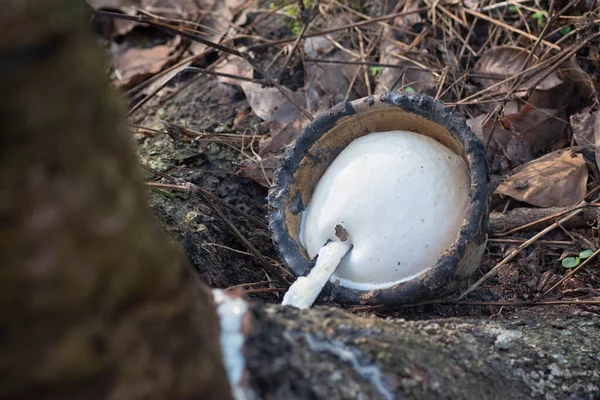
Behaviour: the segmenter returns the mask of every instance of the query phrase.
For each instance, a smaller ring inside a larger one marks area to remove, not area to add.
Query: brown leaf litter
[[[540,207],[556,207],[573,205],[581,201],[586,196],[586,185],[588,177],[588,171],[582,155],[574,153],[568,149],[562,149],[543,156],[522,166],[518,171],[504,180],[497,189],[495,193],[505,195],[524,202]]]

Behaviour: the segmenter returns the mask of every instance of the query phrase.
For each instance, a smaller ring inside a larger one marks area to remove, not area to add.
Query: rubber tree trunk
[[[84,0],[0,0],[0,222],[0,397],[14,399],[230,399],[217,339],[218,327],[210,294],[192,276],[182,253],[155,225],[148,208],[124,119],[124,110],[105,78],[106,62],[85,31],[90,17]]]
[[[600,314],[592,307],[587,311],[578,307],[566,306],[559,308],[536,307],[515,312],[494,306],[494,317],[474,318],[450,318],[416,321],[395,318],[363,317],[336,308],[319,307],[306,311],[271,305],[257,305],[251,310],[252,322],[246,340],[246,362],[250,386],[259,399],[318,400],[391,399],[486,399],[600,399]]]

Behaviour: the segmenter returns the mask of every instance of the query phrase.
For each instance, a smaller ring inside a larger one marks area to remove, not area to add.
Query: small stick
[[[438,99],[442,96],[441,95],[444,85],[446,81],[449,69],[448,67],[447,67],[443,69],[442,76],[441,76],[437,92],[435,98]]]
[[[242,291],[242,294],[265,293],[270,293],[283,292],[287,290],[284,288],[259,288],[257,289],[247,289]]]
[[[463,8],[464,12],[465,12],[473,16],[487,21],[508,30],[519,34],[534,41],[538,41],[538,37],[516,28],[512,26],[497,20],[479,12],[471,10],[467,8]],[[561,50],[561,47],[554,44],[545,40],[541,40],[541,43],[556,50]]]
[[[576,242],[568,241],[543,240],[538,240],[537,243],[546,245],[555,246],[574,246]],[[526,239],[516,238],[496,239],[488,239],[488,243],[522,243],[526,241]]]
[[[276,267],[269,263],[266,259],[256,248],[239,230],[223,212],[217,205],[210,201],[207,195],[206,197],[202,191],[198,191],[198,195],[203,201],[227,226],[234,234],[258,260],[265,270],[273,276],[278,282],[284,286],[287,286],[288,284],[277,269]]]
[[[147,182],[145,185],[164,189],[182,191],[190,193],[202,192],[207,197],[223,206],[224,206],[244,217],[264,230],[268,230],[268,226],[264,222],[240,209],[226,201],[200,187],[192,184],[186,185],[182,185],[166,184],[154,182]]]
[[[353,312],[362,312],[379,310],[380,311],[399,308],[410,308],[429,305],[454,305],[477,306],[490,306],[513,307],[553,306],[558,305],[600,305],[600,300],[570,300],[548,301],[475,301],[459,301],[445,300],[435,300],[412,304],[408,304],[396,306],[386,306],[380,305],[355,307],[350,309]]]
[[[571,212],[571,213],[538,233],[514,250],[487,273],[458,297],[459,300],[463,298],[477,288],[488,279],[495,275],[498,270],[521,252],[521,251],[529,246],[537,240],[560,225],[566,222],[584,211],[584,208],[580,208]]]
[[[419,13],[423,11],[428,11],[428,6],[415,9],[386,15],[342,26],[324,30],[305,34],[304,38],[308,38],[318,36],[323,36],[332,33],[344,30],[388,20],[391,19],[402,16]],[[261,48],[274,46],[277,45],[293,42],[297,39],[293,37],[256,45],[250,46],[249,50],[255,50]]]
[[[227,288],[223,290],[228,291],[234,291],[238,289],[245,288],[252,286],[256,286],[260,285],[267,284],[275,283],[277,281],[269,280],[265,280],[267,281],[252,282],[248,283],[244,283],[227,287]]]
[[[308,29],[318,17],[320,15],[317,15],[312,19],[310,21],[306,21],[303,17],[300,11],[299,15],[302,26],[301,30],[296,39],[289,53],[284,62],[284,64],[280,72],[279,76],[277,80],[278,83],[283,83],[283,80],[285,72],[292,60],[295,54],[297,49],[303,38]],[[302,0],[300,0],[300,3],[302,3]]]
[[[141,23],[145,23],[163,30],[169,33],[182,36],[211,47],[223,52],[245,59],[252,67],[259,74],[282,93],[305,117],[312,121],[314,118],[297,100],[276,81],[246,52],[242,52],[237,50],[206,39],[200,36],[193,30],[174,26],[158,21],[153,20],[143,16],[137,16],[133,17],[127,15],[109,12],[101,11],[93,9],[92,14],[99,15],[119,19],[133,20]],[[129,113],[129,116],[142,105],[140,101]],[[162,83],[161,88],[167,83]]]
[[[524,230],[531,227],[536,225],[562,216],[577,209],[585,208],[588,204],[580,204],[573,207],[569,207],[567,208],[542,217],[530,222],[521,225],[511,229],[500,232],[494,231],[496,230],[492,228],[495,226],[499,227],[500,224],[494,221],[494,217],[499,213],[493,213],[489,216],[492,222],[490,222],[492,234],[496,237],[502,237],[510,235],[519,231]],[[540,209],[533,209],[533,211],[541,213],[554,210],[557,208],[553,208],[548,210]],[[521,209],[516,209],[509,212],[510,213],[514,213]],[[528,211],[532,209],[524,209]]]
[[[305,309],[310,308],[331,276],[335,271],[342,259],[353,246],[350,244],[331,241],[322,248],[319,251],[315,265],[306,277],[300,277],[290,286],[283,299],[282,305],[289,305],[301,309]]]

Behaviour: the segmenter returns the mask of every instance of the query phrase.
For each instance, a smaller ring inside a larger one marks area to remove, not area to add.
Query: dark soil
[[[226,288],[234,285],[271,280],[263,268],[232,233],[227,229],[227,225],[210,213],[209,208],[196,196],[174,192],[173,199],[163,192],[149,191],[151,207],[165,228],[183,247],[205,283],[216,288]],[[136,136],[138,154],[143,163],[151,167],[202,187],[238,208],[266,222],[265,198],[268,190],[251,180],[235,175],[236,166],[244,157],[229,146],[213,142],[178,142],[165,135],[150,137],[140,134]],[[161,120],[178,124],[197,131],[231,131],[235,117],[246,110],[247,103],[236,87],[225,84],[221,84],[212,79],[200,79],[190,84],[162,106],[157,100],[135,116],[135,122],[146,127],[164,131]],[[238,214],[223,208],[226,215],[263,255],[277,260],[277,256],[268,231],[257,226]],[[276,294],[261,294],[259,298],[269,301],[278,301]],[[147,178],[153,177],[150,173]]]

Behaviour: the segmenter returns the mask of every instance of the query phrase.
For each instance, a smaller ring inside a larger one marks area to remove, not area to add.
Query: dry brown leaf
[[[403,58],[409,51],[409,46],[402,41],[411,41],[415,38],[411,37],[407,38],[398,30],[387,27],[384,30],[382,43],[380,47],[380,63],[397,65],[404,68],[383,68],[381,72],[377,75],[377,85],[374,93],[397,90],[409,86],[415,91],[432,95],[436,94],[438,86],[438,79],[428,68],[433,66],[435,59],[427,56],[425,52],[418,53],[421,57],[417,59],[414,53],[410,52],[410,58]],[[421,18],[417,12],[397,19],[395,27],[402,27],[410,30],[413,24],[418,23]],[[405,4],[404,10],[413,10],[419,7],[419,1]],[[411,59],[415,61],[409,61]]]
[[[276,156],[271,156],[260,160],[252,159],[248,159],[241,162],[242,167],[236,173],[237,175],[249,178],[265,187],[269,188],[275,171],[279,164],[281,158],[281,154]]]
[[[198,6],[200,4],[194,0],[179,0],[175,1],[171,0],[137,0],[140,4],[140,8],[144,9],[144,10],[155,14],[159,14],[164,17],[182,19],[193,21],[195,20],[201,11]]]
[[[581,201],[585,197],[588,172],[583,155],[571,153],[567,148],[548,154],[526,164],[511,176],[505,179],[496,190],[495,193],[505,195],[524,202],[540,207],[556,207],[573,205]]]
[[[317,104],[317,109],[322,112],[326,111],[336,104],[346,99],[353,100],[358,97],[355,91],[351,90],[347,98],[346,95],[350,83],[356,71],[356,66],[320,63],[308,63],[306,66],[305,90],[311,104]],[[337,51],[329,56],[321,57],[325,60],[335,60],[348,61],[353,58],[349,55],[341,51]],[[354,89],[360,86],[355,82]]]
[[[500,46],[489,49],[485,52],[475,65],[473,72],[480,75],[488,75],[497,79],[475,77],[474,81],[478,82],[486,88],[491,86],[497,83],[501,80],[505,79],[521,72],[527,58],[530,53],[528,50],[514,46]],[[563,82],[554,71],[535,88],[542,91],[549,90],[562,84]],[[493,92],[498,93],[508,91],[515,81],[510,81],[497,87]],[[526,89],[535,82],[542,74],[538,73],[520,85]],[[539,58],[532,56],[527,67],[533,66]]]
[[[595,159],[596,164],[600,169],[600,112],[597,111],[593,112],[590,106],[581,112],[571,116],[570,121],[576,143],[583,148],[584,155],[591,159]]]
[[[560,120],[565,118],[565,113],[557,110],[528,108],[518,112],[504,116],[502,123],[496,121],[491,117],[484,126],[487,115],[483,115],[466,121],[473,131],[486,145],[486,159],[494,171],[502,171],[532,160],[545,148],[566,138],[566,124]],[[503,162],[503,158],[511,162],[509,163]]]
[[[140,0],[87,0],[88,4],[97,9],[102,9],[104,8],[116,10],[128,6],[140,6]]]
[[[219,63],[215,68],[215,72],[225,73],[238,76],[249,78],[253,78],[253,68],[246,60],[236,56],[228,56],[223,62]],[[218,76],[217,78],[219,82],[230,84],[236,86],[240,86],[241,82],[240,80],[233,78]]]
[[[111,51],[111,59],[114,72],[113,84],[118,87],[125,88],[130,88],[160,71],[168,63],[172,61],[169,56],[173,52],[180,42],[181,38],[177,37],[163,45],[159,45],[148,48],[133,48],[126,45],[120,45],[113,44]]]
[[[381,47],[382,55],[380,59],[380,63],[393,64],[404,68],[383,68],[380,74],[377,75],[377,85],[375,93],[380,93],[384,91],[391,91],[409,87],[418,92],[434,95],[437,90],[438,84],[438,80],[433,73],[412,62],[394,57],[393,54],[398,52],[398,45],[394,42],[385,40]]]
[[[273,121],[266,123],[270,130],[270,136],[260,141],[259,146],[259,155],[264,157],[272,153],[276,155],[281,154],[286,146],[298,135],[309,122],[306,118],[300,118],[288,124],[283,124]]]
[[[334,44],[327,38],[323,36],[317,36],[305,39],[303,47],[305,53],[307,57],[312,58],[318,58],[330,52],[334,49]]]
[[[250,106],[255,114],[262,119],[266,121],[276,121],[282,124],[287,124],[297,119],[300,115],[299,109],[275,87],[267,87],[257,83],[249,82],[241,82],[240,86],[244,92]],[[304,90],[300,90],[293,92],[287,88],[283,88],[291,95],[294,96],[299,103],[305,105],[306,101]],[[310,104],[306,108],[309,110],[315,109],[314,104]]]
[[[130,32],[134,28],[140,24],[135,21],[98,16],[93,19],[93,23],[98,32],[103,36],[110,39],[114,39],[120,36],[123,36]],[[134,16],[138,13],[135,7],[124,5],[120,6],[114,4],[127,3],[123,1],[119,0],[117,1],[95,1],[91,3],[94,8],[100,10],[106,10],[112,12],[119,12],[125,15]]]
[[[559,76],[565,81],[571,83],[573,89],[569,94],[572,105],[578,108],[592,104],[598,100],[598,93],[600,89],[600,84],[591,79],[588,73],[583,70],[577,63],[576,57],[572,57],[560,66],[557,71]]]

